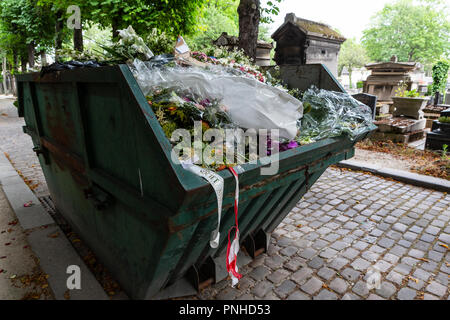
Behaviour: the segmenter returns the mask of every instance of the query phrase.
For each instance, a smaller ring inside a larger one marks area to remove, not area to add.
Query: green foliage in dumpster
[[[225,106],[219,104],[219,100],[210,100],[206,98],[193,95],[180,96],[175,90],[165,89],[154,91],[152,96],[147,96],[147,99],[159,121],[167,137],[170,139],[174,131],[179,128],[183,128],[188,130],[193,131],[195,121],[201,121],[205,129],[212,128],[222,128],[232,124],[232,120],[226,112]]]

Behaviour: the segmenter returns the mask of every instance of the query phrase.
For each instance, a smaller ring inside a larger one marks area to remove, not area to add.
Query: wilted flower
[[[280,151],[285,151],[297,148],[299,147],[298,143],[295,141],[291,141],[291,142],[283,144],[280,145]]]

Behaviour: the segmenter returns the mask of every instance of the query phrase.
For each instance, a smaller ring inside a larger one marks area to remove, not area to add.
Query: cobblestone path
[[[330,168],[276,230],[272,235],[269,252],[260,256],[249,265],[241,269],[243,276],[238,289],[231,288],[228,281],[223,281],[208,288],[194,298],[207,299],[289,299],[293,300],[318,299],[449,299],[450,250],[450,195],[404,184],[366,174]],[[29,182],[38,196],[48,195],[48,190],[36,156],[32,150],[32,140],[22,132],[23,119],[19,119],[10,99],[0,99],[0,151],[6,152],[15,167]],[[381,287],[369,290],[367,284],[372,271],[381,276]]]

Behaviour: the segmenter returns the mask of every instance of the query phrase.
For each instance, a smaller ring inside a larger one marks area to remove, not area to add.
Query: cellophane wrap
[[[345,134],[353,141],[369,128],[374,127],[370,108],[358,101],[348,94],[324,90],[313,87],[309,89],[304,93],[302,101],[306,108],[312,108],[309,112],[304,115],[301,124],[300,140],[310,140],[317,141],[322,139],[341,136]]]
[[[136,59],[130,67],[144,95],[150,96],[155,92],[163,90],[174,92],[180,97],[186,97],[198,103],[202,101],[214,101],[222,107],[230,117],[233,123],[237,126],[244,129],[279,129],[281,138],[292,140],[298,135],[298,122],[303,115],[303,107],[301,102],[284,91],[248,77],[231,72],[228,68],[220,66],[211,66],[206,68],[194,66],[184,67],[173,64],[158,63],[158,60],[145,62]]]

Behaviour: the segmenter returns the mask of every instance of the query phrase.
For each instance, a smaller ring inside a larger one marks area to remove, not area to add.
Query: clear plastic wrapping
[[[190,67],[183,67],[171,64],[163,66],[157,65],[151,61],[145,62],[136,59],[130,67],[141,89],[146,96],[151,96],[155,92],[163,90],[174,92],[181,98],[192,100],[196,104],[203,105],[199,99],[205,102],[213,102],[229,115],[233,123],[244,129],[279,129],[281,138],[292,140],[297,136],[298,132],[297,124],[303,115],[303,107],[301,102],[284,91],[248,77],[240,76],[231,73],[226,69],[216,65],[212,68]]]
[[[345,134],[353,141],[361,134],[374,126],[372,122],[372,113],[369,107],[356,100],[348,94],[318,89],[314,87],[305,92],[303,96],[303,103],[306,109],[311,109],[304,116],[301,122],[301,126],[300,141],[317,141],[325,138],[336,137]]]

